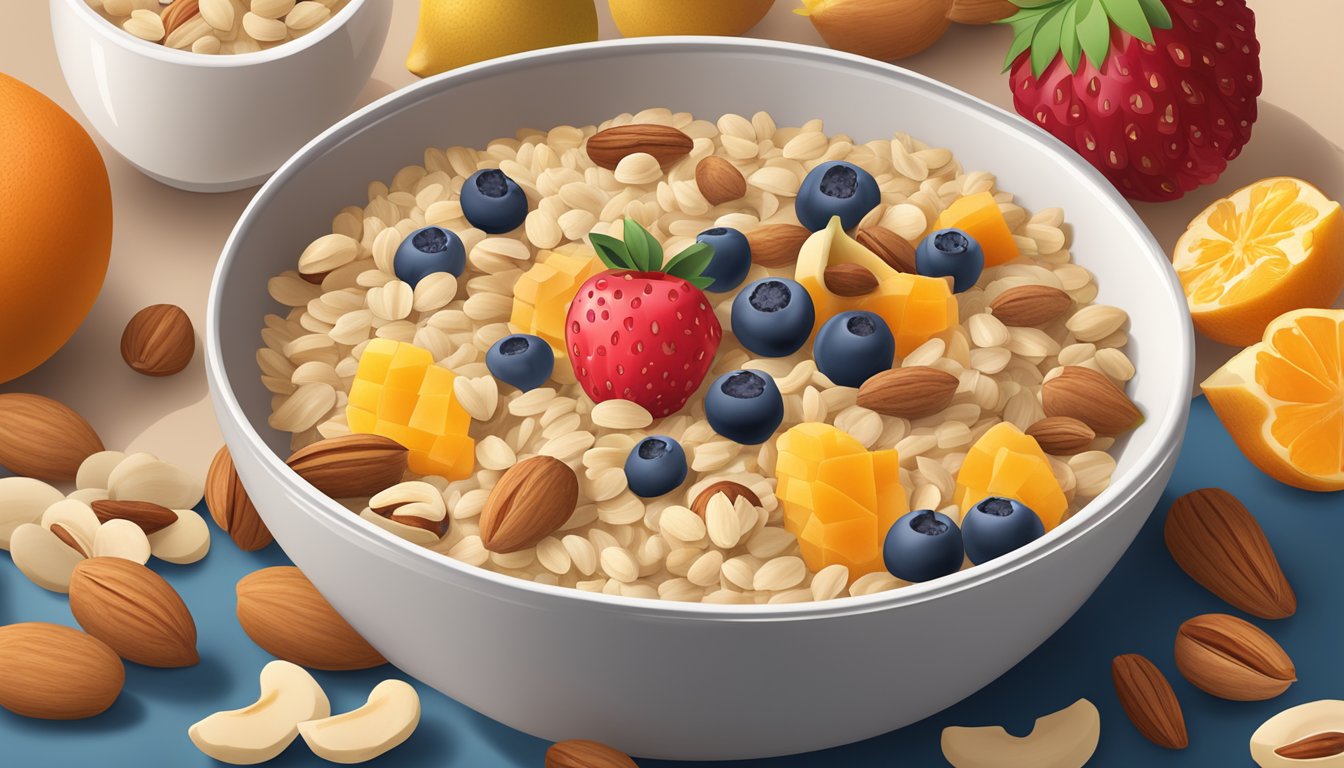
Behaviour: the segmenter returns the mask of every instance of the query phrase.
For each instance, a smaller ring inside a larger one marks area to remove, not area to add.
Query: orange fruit
[[[959,198],[940,214],[936,222],[936,229],[957,228],[971,235],[983,249],[986,268],[1011,262],[1020,256],[1020,251],[997,203],[990,192],[982,192]]]
[[[1318,189],[1299,179],[1282,177],[1261,180],[1213,203],[1193,220],[1176,245],[1172,262],[1184,287],[1195,327],[1214,341],[1239,346],[1257,343],[1271,320],[1292,309],[1331,306],[1344,286],[1344,218],[1339,204],[1326,198]]]
[[[959,471],[954,496],[963,515],[983,499],[993,496],[1017,500],[1037,513],[1048,532],[1061,522],[1067,510],[1068,502],[1044,452],[1034,438],[1025,434],[1011,423],[1003,422],[992,427],[971,447]]]
[[[0,211],[0,350],[0,382],[10,381],[38,367],[62,347],[82,323],[100,291],[109,263],[113,221],[109,179],[102,157],[86,131],[73,118],[41,93],[13,78],[0,74]]]
[[[1312,491],[1344,491],[1344,310],[1308,309],[1292,311],[1270,322],[1261,342],[1245,349],[1204,381],[1201,387],[1214,410],[1245,456],[1267,474],[1288,485]]]

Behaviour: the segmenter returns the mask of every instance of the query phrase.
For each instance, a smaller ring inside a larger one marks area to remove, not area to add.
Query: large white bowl
[[[1160,249],[1129,206],[1080,158],[1025,121],[901,68],[821,49],[749,40],[670,38],[623,41],[522,54],[433,78],[376,103],[325,133],[288,162],[255,197],[227,244],[211,291],[208,327],[208,373],[222,428],[245,486],[278,542],[340,612],[394,664],[463,703],[514,728],[548,739],[595,738],[641,756],[683,759],[749,758],[800,752],[852,742],[909,724],[959,701],[1006,671],[1060,627],[1091,594],[1147,519],[1171,473],[1186,422],[1192,373],[1192,335],[1182,293]],[[1091,505],[1049,535],[1016,553],[934,582],[866,597],[792,606],[718,606],[617,598],[528,583],[448,560],[377,529],[314,491],[284,465],[286,437],[266,427],[270,399],[253,360],[263,313],[276,310],[266,295],[266,279],[286,267],[342,206],[360,201],[367,183],[420,160],[425,146],[476,145],[526,127],[590,123],[653,105],[707,116],[769,110],[782,126],[824,116],[828,129],[869,141],[901,130],[953,149],[967,169],[988,169],[1029,208],[1063,205],[1072,226],[1074,256],[1097,275],[1101,301],[1125,307],[1132,315],[1130,354],[1140,369],[1130,390],[1148,418],[1124,445],[1113,485]],[[936,647],[953,665],[927,663],[927,650]]]
[[[305,143],[347,114],[371,74],[388,34],[393,0],[353,0],[327,22],[301,38],[267,50],[237,55],[202,55],[143,41],[109,23],[81,0],[50,0],[53,33],[61,69],[80,109],[110,146],[148,176],[177,188],[200,192],[222,192],[255,186]]]

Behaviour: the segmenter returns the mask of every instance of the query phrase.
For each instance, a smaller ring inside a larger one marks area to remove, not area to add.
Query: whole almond
[[[162,19],[166,35],[176,29],[199,13],[199,0],[175,0],[163,10]]]
[[[112,705],[122,690],[125,676],[124,665],[116,653],[103,642],[88,634],[67,626],[34,622],[0,626],[0,707],[25,717],[58,720],[82,719],[100,714]]]
[[[255,551],[269,545],[273,539],[271,534],[261,518],[241,482],[227,446],[223,446],[216,454],[209,468],[206,479],[204,493],[206,503],[212,517],[218,526],[227,533],[237,546],[244,551]]]
[[[1175,644],[1175,662],[1178,669],[1189,682],[1213,696],[1234,701],[1258,701],[1273,698],[1283,693],[1297,678],[1294,665],[1282,647],[1260,629],[1242,619],[1226,614],[1206,614],[1189,619],[1179,627]]]
[[[94,500],[90,505],[101,524],[114,519],[123,519],[134,523],[142,529],[147,535],[155,533],[178,521],[178,515],[171,509],[152,502],[112,500]]]
[[[385,659],[344,620],[298,569],[292,566],[277,566],[254,571],[237,583],[237,617],[244,631],[258,646],[277,657],[305,667],[326,670],[352,670],[372,668],[386,663]]]
[[[637,764],[627,755],[601,743],[588,740],[567,740],[553,744],[546,752],[544,763],[545,768],[638,768]]]
[[[1186,494],[1175,501],[1167,517],[1164,530],[1166,544],[1175,562],[1194,580],[1230,604],[1252,615],[1266,619],[1279,619],[1294,615],[1297,606],[1295,594],[1259,524],[1241,502],[1228,492],[1217,488],[1206,488]]]
[[[597,165],[608,170],[614,170],[624,157],[637,153],[645,153],[654,157],[662,167],[666,167],[689,154],[693,146],[693,140],[684,133],[670,126],[651,124],[630,124],[606,129],[589,138],[586,145],[586,151],[590,159]]]
[[[1151,742],[1167,749],[1184,749],[1189,745],[1188,736],[1181,707],[1167,679],[1149,659],[1137,654],[1125,654],[1114,658],[1112,665],[1112,676],[1119,700],[1128,717],[1140,733]]]
[[[769,268],[785,267],[796,263],[802,244],[813,234],[803,226],[792,224],[773,224],[757,227],[747,233],[753,263]]]
[[[1034,438],[1046,453],[1054,455],[1071,455],[1079,453],[1087,449],[1096,437],[1096,433],[1086,424],[1075,418],[1064,416],[1055,416],[1042,419],[1027,427],[1026,434]]]
[[[80,464],[89,456],[104,450],[102,441],[90,425],[77,413],[58,401],[32,394],[13,393],[0,395],[0,464],[15,474],[50,482],[72,482],[76,477]]]
[[[1007,289],[990,302],[989,309],[994,316],[1007,326],[1028,327],[1041,326],[1058,318],[1073,305],[1073,298],[1061,289],[1044,285],[1022,285]]]
[[[904,237],[881,226],[872,226],[857,230],[855,237],[857,241],[880,258],[889,266],[898,272],[916,274],[916,249]]]
[[[878,287],[878,281],[871,271],[860,265],[851,263],[841,263],[828,266],[824,269],[823,278],[827,289],[833,294],[844,297],[853,297],[862,296],[870,293]]]
[[[739,498],[744,498],[755,507],[761,507],[761,502],[757,494],[741,484],[730,481],[719,481],[712,483],[699,493],[693,501],[690,508],[703,519],[705,517],[709,502],[714,496],[721,493],[725,495],[730,502],[734,502]]]
[[[1333,731],[1327,731],[1313,734],[1275,749],[1274,753],[1282,757],[1292,760],[1314,760],[1344,754],[1344,733]]]
[[[305,480],[326,495],[334,499],[368,497],[401,481],[407,469],[408,452],[402,445],[388,438],[370,434],[353,434],[318,441],[297,451],[288,458],[287,464]]]
[[[1080,366],[1065,366],[1058,375],[1044,382],[1042,386],[1042,405],[1046,416],[1071,417],[1083,422],[1098,435],[1107,436],[1119,435],[1136,427],[1142,420],[1142,414],[1124,392],[1102,373]]]
[[[95,557],[81,562],[76,566],[70,585],[70,607],[76,621],[90,634],[104,642],[124,659],[148,666],[168,668],[192,666],[200,661],[196,646],[197,630],[189,610],[177,592],[158,574],[141,564],[115,557]]]
[[[1010,0],[952,0],[951,6],[946,18],[956,23],[971,25],[983,25],[995,23],[1014,15],[1019,9],[1017,5]]]
[[[915,366],[882,371],[870,378],[861,385],[856,402],[859,406],[889,416],[911,419],[921,418],[939,413],[950,405],[959,385],[959,379],[950,373],[930,366]]]
[[[133,370],[148,376],[159,377],[172,375],[181,371],[190,363],[195,351],[195,338],[193,325],[184,310],[174,305],[160,304],[144,308],[134,315],[123,332],[120,349],[123,359]]]
[[[567,464],[549,456],[535,456],[516,463],[506,471],[490,492],[480,518],[480,535],[486,550],[498,553],[510,553],[533,546],[564,524],[575,511],[578,497],[578,482],[575,473]]]
[[[695,176],[699,191],[711,205],[718,205],[739,199],[744,196],[747,190],[747,183],[741,172],[727,159],[714,155],[708,155],[696,165]]]

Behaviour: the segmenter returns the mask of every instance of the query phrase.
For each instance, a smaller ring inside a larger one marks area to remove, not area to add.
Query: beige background
[[[112,265],[104,290],[88,320],[70,343],[38,371],[1,387],[0,391],[31,391],[61,399],[87,416],[110,448],[148,450],[202,472],[220,442],[208,399],[199,341],[213,264],[232,225],[251,196],[251,191],[214,196],[180,192],[145,178],[100,142],[111,175],[116,219]],[[1140,212],[1168,248],[1191,216],[1214,198],[1254,179],[1274,175],[1296,175],[1313,181],[1338,200],[1344,194],[1344,110],[1336,90],[1344,67],[1335,59],[1344,27],[1344,3],[1339,0],[1250,0],[1258,15],[1265,86],[1254,140],[1217,186],[1198,190],[1182,201],[1164,206],[1140,206]],[[1000,66],[1010,35],[1005,27],[955,27],[933,49],[901,63],[1011,110],[1010,98]],[[183,305],[198,327],[198,351],[188,371],[167,379],[150,379],[130,372],[119,357],[119,335],[129,317],[142,306],[162,302]],[[47,4],[44,0],[6,0],[6,18],[0,26],[0,70],[38,88],[80,118],[59,70],[51,41]],[[417,0],[394,0],[395,16],[387,45],[361,105],[415,80],[402,66],[416,29]],[[805,43],[821,43],[808,20],[790,13],[799,0],[777,0],[771,14],[750,34]],[[1208,344],[1201,348],[1201,367],[1207,371],[1228,352]],[[617,36],[602,0],[598,0],[604,38]]]

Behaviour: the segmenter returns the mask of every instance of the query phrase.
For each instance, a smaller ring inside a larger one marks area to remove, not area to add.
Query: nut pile
[[[271,48],[306,35],[327,21],[344,7],[349,0],[185,0],[85,0],[104,17],[135,37],[171,48],[203,54],[243,54]]]

